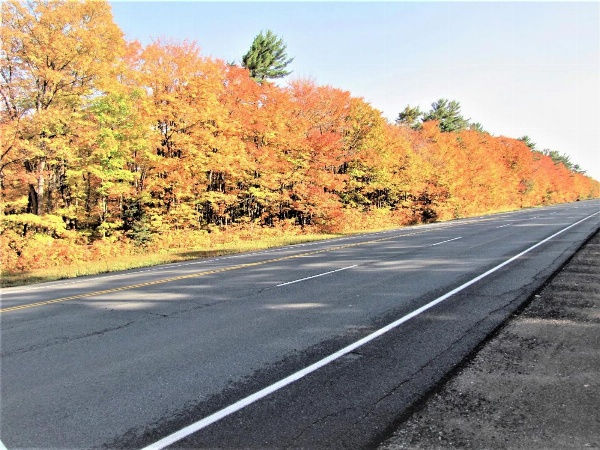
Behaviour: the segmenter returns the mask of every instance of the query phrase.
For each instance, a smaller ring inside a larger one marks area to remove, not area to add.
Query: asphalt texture
[[[600,448],[600,234],[596,233],[561,271],[541,290],[534,295],[524,309],[514,316],[443,383],[413,407],[412,414],[407,414],[392,437],[385,441],[379,450],[420,449],[493,449],[497,448],[524,449],[573,449]]]
[[[1,341],[0,438],[8,448],[140,448],[153,443],[303,369],[442,296],[527,249],[531,251],[374,340],[276,392],[173,444],[178,448],[363,448],[375,446],[394,429],[396,421],[530,297],[600,226],[599,202],[592,201],[407,228],[252,253],[18,288],[3,289],[0,316]]]

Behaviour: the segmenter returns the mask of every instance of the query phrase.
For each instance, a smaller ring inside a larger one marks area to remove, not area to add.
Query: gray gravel
[[[596,234],[533,300],[522,312],[511,320],[434,394],[419,406],[399,427],[392,437],[379,446],[380,450],[456,448],[568,449],[600,448],[600,234]]]

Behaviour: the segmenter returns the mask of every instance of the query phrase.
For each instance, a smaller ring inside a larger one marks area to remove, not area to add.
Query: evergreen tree
[[[413,108],[408,104],[402,112],[401,112],[396,120],[396,124],[402,126],[408,126],[414,129],[417,129],[421,128],[420,118],[423,116],[423,113],[418,106]]]
[[[533,142],[532,141],[530,137],[526,135],[523,136],[517,139],[523,142],[532,150],[535,151],[536,149],[536,144]]]
[[[270,29],[264,35],[263,32],[256,36],[249,51],[242,57],[242,66],[250,70],[251,77],[260,83],[266,79],[281,78],[291,73],[291,72],[284,69],[293,61],[294,58],[288,58],[286,51],[287,47],[282,39],[278,38]]]
[[[434,120],[439,121],[439,127],[442,132],[454,132],[463,130],[467,128],[470,122],[460,114],[460,106],[459,102],[453,100],[449,101],[445,99],[440,99],[436,102],[432,103],[432,109],[424,115],[423,122]]]
[[[481,123],[477,122],[476,122],[469,123],[468,128],[469,129],[484,134],[489,134],[483,127]]]
[[[581,173],[581,168],[577,165],[572,162],[570,158],[567,154],[562,154],[556,150],[544,149],[541,153],[547,156],[549,156],[556,165],[563,164],[567,168],[572,171],[577,171],[577,172]],[[578,167],[574,170],[575,166]]]

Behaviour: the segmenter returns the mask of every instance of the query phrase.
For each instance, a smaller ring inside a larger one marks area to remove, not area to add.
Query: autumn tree
[[[349,114],[345,124],[344,137],[344,150],[347,162],[349,179],[343,195],[344,202],[367,209],[373,205],[382,206],[387,202],[386,195],[388,179],[385,174],[385,166],[382,157],[385,127],[385,123],[380,112],[362,99],[355,98],[351,100]]]
[[[19,139],[3,141],[3,168],[13,164],[20,164],[25,172],[22,178],[28,186],[28,212],[36,214],[51,212],[70,203],[73,186],[69,185],[67,172],[75,163],[76,153],[72,151],[74,140],[80,136],[76,129],[82,120],[81,112],[93,98],[108,90],[124,47],[122,33],[113,21],[108,2],[90,0],[68,1],[33,1],[24,3],[13,0],[1,3],[2,22],[1,31],[2,59],[0,63],[2,108],[1,113],[2,128]]]
[[[81,205],[62,211],[62,215],[80,223],[85,216],[89,227],[96,227],[102,238],[123,227],[124,221],[123,213],[132,198],[136,198],[143,191],[152,163],[152,156],[149,151],[149,124],[145,121],[146,93],[140,88],[109,93],[93,99],[91,106],[86,109],[87,129],[79,129],[92,137],[80,143],[81,166],[70,171],[72,177],[84,176],[88,184],[93,187],[93,192],[86,192],[82,197],[85,214]]]
[[[141,56],[142,85],[150,92],[149,117],[152,128],[151,140],[154,154],[151,178],[146,182],[150,198],[146,200],[146,207],[164,222],[198,224],[200,211],[208,204],[210,209],[224,211],[235,203],[237,185],[243,181],[247,169],[243,144],[237,132],[238,125],[232,120],[231,113],[225,100],[227,85],[226,73],[228,69],[226,63],[201,56],[197,45],[193,43],[163,43],[158,41],[146,46]]]
[[[303,133],[308,149],[308,166],[305,180],[296,186],[294,203],[301,224],[318,224],[335,229],[334,217],[340,217],[342,205],[340,198],[349,179],[349,163],[352,157],[347,151],[346,141],[352,104],[352,98],[349,92],[327,86],[318,86],[313,81],[298,80],[290,83],[289,91],[293,98],[293,106],[292,113],[303,122]]]
[[[281,38],[278,38],[270,29],[265,34],[261,31],[255,38],[249,50],[242,58],[242,66],[250,70],[251,77],[257,81],[262,82],[266,79],[272,79],[281,78],[291,73],[286,68],[295,58],[288,58],[286,51],[287,47]]]

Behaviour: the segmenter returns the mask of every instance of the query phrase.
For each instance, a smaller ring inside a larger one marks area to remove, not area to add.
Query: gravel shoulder
[[[522,311],[514,316],[440,387],[418,406],[400,424],[396,432],[380,446],[378,450],[462,448],[563,449],[600,448],[600,232],[596,233],[532,300]]]

